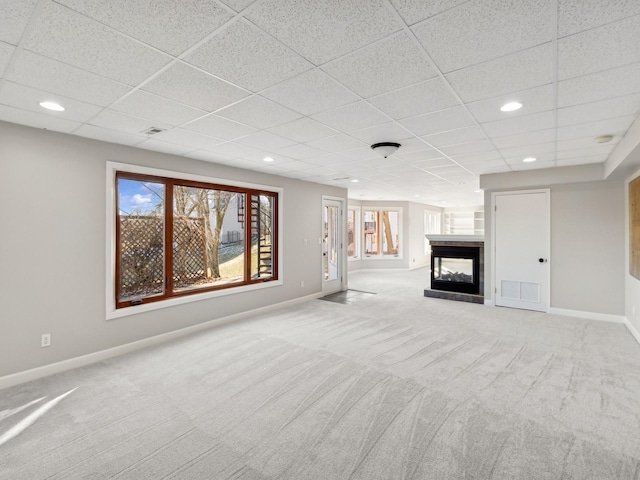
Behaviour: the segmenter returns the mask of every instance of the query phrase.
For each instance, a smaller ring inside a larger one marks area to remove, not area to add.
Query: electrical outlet
[[[51,344],[51,334],[42,334],[41,339],[41,347],[49,347]]]
[[[300,283],[300,287],[303,288],[304,288],[304,281],[301,281]]]

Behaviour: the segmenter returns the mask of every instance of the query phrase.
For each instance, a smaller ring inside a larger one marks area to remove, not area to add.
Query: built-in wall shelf
[[[453,235],[484,235],[484,211],[445,211],[443,214],[443,228],[444,234]]]

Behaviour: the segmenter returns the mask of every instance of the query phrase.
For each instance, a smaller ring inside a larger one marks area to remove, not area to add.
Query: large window
[[[363,244],[365,257],[400,257],[400,252],[401,211],[397,210],[376,209],[367,209],[363,211]]]
[[[115,307],[120,308],[193,294],[277,280],[277,231],[278,193],[269,191],[127,172],[116,172]]]

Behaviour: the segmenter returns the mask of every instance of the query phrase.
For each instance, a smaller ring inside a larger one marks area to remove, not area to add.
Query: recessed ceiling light
[[[64,107],[59,104],[55,102],[48,101],[44,101],[39,103],[40,106],[46,109],[54,111],[64,111],[65,109]]]
[[[536,161],[536,157],[527,157],[522,160],[525,163],[529,163],[534,162]]]
[[[478,189],[474,190],[474,193],[482,193],[482,190],[481,189]]]
[[[351,183],[357,183],[360,181],[357,179],[353,179],[352,178]]]
[[[263,160],[265,162],[274,162],[274,159],[271,157],[264,157]]]
[[[414,195],[415,198],[419,198],[420,196],[421,195],[418,194]]]
[[[523,106],[520,102],[515,101],[513,102],[509,102],[503,105],[500,109],[503,112],[510,112],[515,111],[519,109]]]

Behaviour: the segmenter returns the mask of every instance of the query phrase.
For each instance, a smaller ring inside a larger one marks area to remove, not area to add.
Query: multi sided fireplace
[[[431,288],[437,290],[474,294],[479,294],[479,249],[476,247],[457,247],[432,246],[431,269]]]
[[[432,251],[431,260],[431,288],[425,291],[425,296],[480,303],[484,302],[483,298],[484,284],[483,278],[484,272],[484,239],[480,236],[428,235]]]

